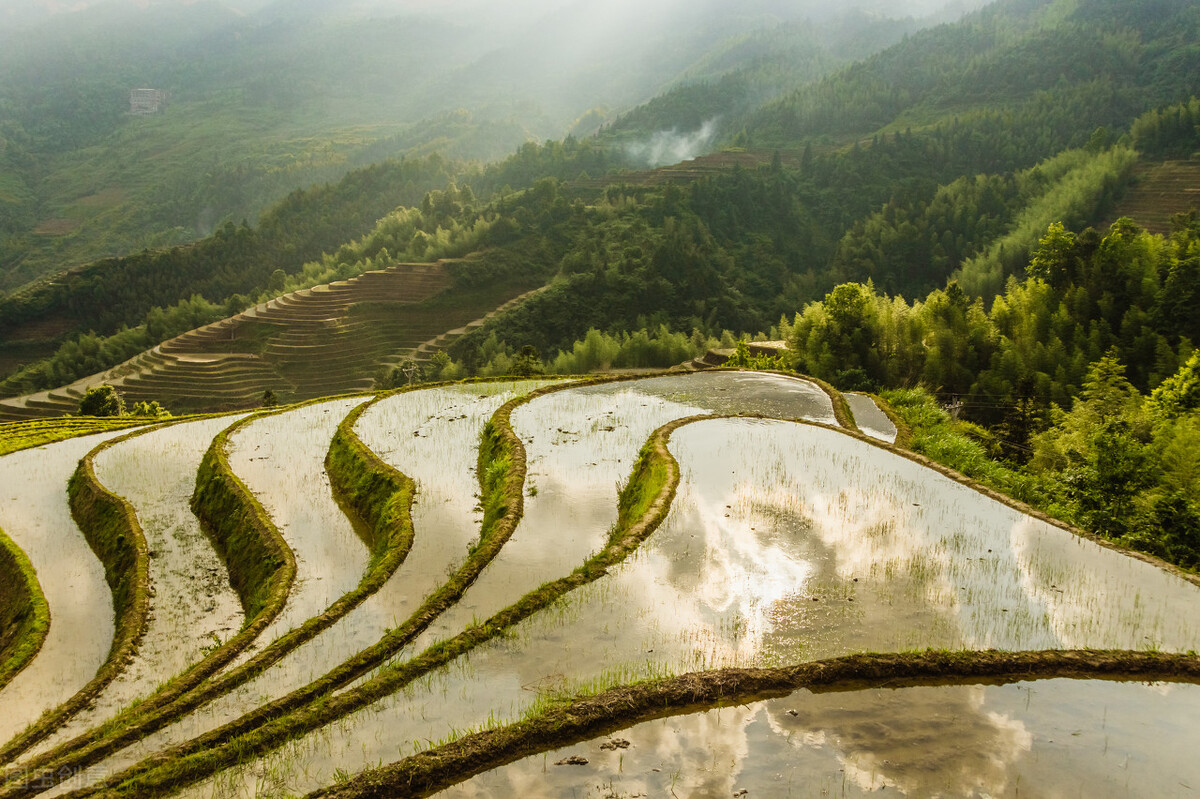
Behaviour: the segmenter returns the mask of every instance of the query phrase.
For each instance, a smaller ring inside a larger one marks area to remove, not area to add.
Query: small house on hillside
[[[145,88],[130,89],[130,113],[136,115],[148,115],[160,113],[167,101],[167,93],[159,89]]]

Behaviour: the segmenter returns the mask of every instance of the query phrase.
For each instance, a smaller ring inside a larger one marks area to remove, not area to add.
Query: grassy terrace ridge
[[[0,691],[33,660],[41,648],[49,631],[50,617],[49,608],[34,568],[25,552],[0,528]]]
[[[568,576],[545,584],[485,621],[431,647],[412,660],[392,666],[362,685],[335,696],[326,691],[317,702],[287,714],[273,713],[263,725],[244,732],[231,725],[197,740],[193,746],[168,752],[115,776],[101,786],[68,794],[77,797],[95,795],[153,797],[165,795],[274,748],[369,705],[500,634],[577,587],[598,578],[640,544],[665,517],[678,482],[678,466],[666,447],[670,432],[686,424],[724,418],[770,418],[754,414],[723,416],[707,414],[673,421],[653,433],[621,495],[621,505],[632,508],[645,503],[629,494],[657,470],[647,466],[655,460],[664,465],[669,483],[663,486],[634,529],[622,530],[619,522],[605,548]],[[859,432],[802,420],[780,420],[839,432],[927,467],[1011,507],[1060,528],[1156,566],[1200,586],[1200,579],[1156,558],[1112,544],[1071,527],[922,456],[876,440]],[[1200,676],[1200,663],[1194,655],[1161,655],[1118,651],[1093,672],[1119,677],[1124,667],[1135,680],[1146,672],[1135,664],[1149,661],[1172,664],[1164,672]],[[1047,663],[1042,676],[1072,676],[1082,669],[1080,658],[1059,658],[1062,653],[1040,652],[1015,655]],[[968,674],[997,657],[1013,655],[970,651],[945,656],[960,666],[956,674]],[[878,656],[899,665],[922,656],[901,654]],[[464,772],[470,762],[453,762],[445,768]],[[506,492],[512,505],[521,502],[520,492]],[[826,661],[797,668],[822,668]],[[511,427],[496,426],[491,435],[495,435]],[[640,488],[642,499],[651,492]],[[491,498],[485,495],[485,509]],[[513,510],[506,506],[505,517]]]
[[[411,549],[414,533],[411,512],[417,487],[411,478],[387,464],[361,442],[352,429],[365,410],[379,401],[375,399],[357,406],[339,423],[328,449],[325,465],[335,496],[345,511],[361,522],[372,556],[369,576],[378,571],[375,567],[388,558],[389,564],[379,575],[378,583],[371,590],[376,590],[394,573]]]
[[[0,423],[0,456],[14,452],[77,437],[156,423],[156,419],[133,417],[56,417],[4,423]]]
[[[0,796],[24,796],[40,792],[77,770],[94,763],[181,718],[186,713],[247,682],[339,620],[386,582],[406,556],[413,537],[407,502],[391,518],[394,528],[376,531],[371,565],[358,585],[335,601],[325,612],[284,633],[244,663],[212,681],[208,678],[245,649],[277,615],[279,609],[250,616],[240,632],[186,671],[168,681],[155,694],[99,726],[27,761],[19,772],[6,774]],[[221,486],[239,488],[228,496],[240,506],[231,512],[251,521],[247,524],[260,534],[275,537],[292,554],[268,514],[230,469],[224,454],[225,443],[234,432],[260,418],[335,399],[327,397],[248,416],[230,426],[215,438],[206,456],[219,452],[216,461]],[[330,469],[331,480],[337,487],[339,480]],[[345,395],[367,399],[372,395]],[[364,405],[351,414],[356,418]]]
[[[651,720],[785,696],[804,688],[815,693],[873,689],[973,684],[994,685],[1057,678],[1200,683],[1200,658],[1193,655],[1101,650],[1022,651],[932,651],[892,654],[865,653],[771,669],[730,669],[693,673],[618,687],[591,696],[579,697],[512,725],[477,732],[308,795],[308,799],[372,799],[428,796],[480,773],[535,754],[591,740]]]
[[[772,373],[793,377],[799,377],[815,384],[822,388],[830,398],[832,403],[835,417],[839,425],[845,429],[858,432],[859,430],[848,403],[839,390],[825,381],[815,377],[791,372],[774,372]]]
[[[592,377],[542,387],[499,408],[485,427],[481,442],[478,469],[484,515],[480,538],[460,568],[444,585],[429,595],[408,620],[379,641],[320,678],[286,696],[248,712],[243,717],[135,765],[96,786],[70,793],[71,797],[130,790],[124,783],[133,782],[135,793],[162,793],[204,778],[215,771],[244,759],[250,752],[269,749],[325,723],[319,719],[332,712],[334,719],[372,702],[499,633],[557,598],[542,587],[539,600],[515,604],[519,614],[495,623],[505,612],[446,643],[436,644],[415,660],[384,672],[384,678],[391,674],[394,687],[380,687],[380,676],[331,700],[331,693],[378,666],[412,640],[457,600],[500,550],[521,520],[526,463],[524,447],[511,428],[510,415],[515,408],[545,394],[580,386],[645,379],[641,376]],[[28,782],[19,793],[5,791],[3,797],[36,793]],[[656,525],[669,507],[669,496],[660,503]],[[587,582],[603,574],[602,566],[591,571]],[[567,580],[574,585],[585,565]],[[168,773],[164,778],[161,767],[165,762]],[[611,542],[604,552],[612,551],[616,545]],[[447,384],[429,384],[418,388],[428,388]]]
[[[216,436],[204,456],[197,472],[196,488],[191,500],[192,508],[229,571],[231,584],[241,600],[246,618],[244,630],[274,618],[282,610],[295,577],[296,567],[294,555],[262,506],[229,466],[227,449],[230,435],[268,412],[249,416],[235,422]]]
[[[100,444],[81,459],[68,484],[68,497],[72,514],[89,545],[105,569],[105,578],[112,592],[114,613],[114,636],[108,657],[91,680],[78,691],[55,708],[49,709],[32,724],[0,748],[0,763],[8,763],[50,734],[85,707],[110,683],[118,676],[136,651],[147,624],[150,604],[149,567],[149,549],[134,509],[126,500],[110,492],[97,480],[94,470],[94,457],[107,447],[143,432],[138,431]]]

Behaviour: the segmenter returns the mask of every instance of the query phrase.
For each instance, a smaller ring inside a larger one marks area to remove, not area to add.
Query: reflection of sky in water
[[[626,381],[579,389],[583,392],[602,395],[635,393],[698,407],[715,414],[751,413],[790,419],[806,419],[837,426],[830,397],[818,385],[803,379],[771,374],[729,371],[716,371],[664,376],[630,382]]]
[[[1193,722],[1200,710],[1200,686],[1050,680],[1004,686],[923,687],[823,694],[801,691],[787,697],[647,722],[603,738],[528,758],[478,776],[439,795],[447,797],[606,796],[737,796],[804,797],[869,795],[1015,797],[1187,797],[1200,782],[1200,763],[1192,754],[1200,738]],[[587,766],[554,766],[569,755],[587,758]],[[601,749],[611,739],[629,742],[624,749]]]
[[[486,619],[543,583],[567,574],[602,547],[616,517],[618,484],[627,477],[641,445],[656,428],[671,420],[704,412],[699,408],[629,391],[610,394],[577,387],[545,395],[515,409],[510,420],[526,450],[527,472],[523,516],[509,541],[455,606],[443,614],[414,647],[416,651],[464,629],[474,619]]]
[[[133,504],[150,550],[149,575],[152,593],[150,618],[133,660],[91,706],[39,747],[44,750],[101,722],[134,699],[152,691],[169,676],[180,672],[203,657],[203,648],[214,645],[214,635],[224,642],[237,633],[244,619],[239,598],[230,585],[228,572],[188,504],[195,487],[197,465],[213,437],[238,417],[221,417],[173,425],[140,435],[100,452],[93,465],[100,484]]]
[[[316,787],[338,767],[354,770],[411,753],[415,742],[440,739],[450,730],[513,719],[540,694],[626,681],[658,674],[734,665],[771,665],[869,650],[888,651],[928,647],[1055,648],[1062,617],[1039,594],[1048,576],[1035,571],[1028,554],[1012,546],[1014,532],[1028,528],[1068,553],[1081,542],[901,457],[826,429],[762,420],[711,420],[690,425],[674,433],[671,446],[684,478],[667,520],[635,555],[607,575],[414,687],[297,744],[289,756],[310,773],[280,786],[295,792]],[[521,577],[530,588],[568,570],[599,545],[616,497],[615,483],[631,465],[635,438],[620,470],[601,442],[610,421],[582,401],[589,388],[532,403],[528,423],[531,476],[540,489],[527,505],[525,556],[546,570]],[[1175,649],[1193,647],[1199,623],[1196,588],[1149,565],[1082,541],[1103,565],[1104,590],[1079,600],[1090,607],[1101,601],[1115,605],[1081,641],[1100,648],[1153,633]],[[565,478],[581,464],[603,478],[576,482]],[[471,605],[471,614],[508,592],[511,583]],[[866,756],[843,767],[868,772],[876,765]],[[587,501],[584,511],[572,510],[576,484]],[[1012,730],[999,743],[1021,741],[1020,730]],[[966,771],[987,772],[978,762]],[[583,528],[594,538],[575,537]],[[460,611],[453,623],[469,621]]]
[[[319,677],[355,653],[379,640],[388,628],[398,626],[465,556],[467,545],[478,536],[478,514],[471,499],[477,491],[476,466],[479,432],[495,410],[518,392],[531,391],[545,383],[534,381],[471,384],[400,393],[386,398],[365,410],[354,428],[361,440],[386,462],[412,478],[419,485],[412,510],[415,535],[411,551],[391,578],[379,589],[313,641],[293,651],[258,677],[109,761],[127,765],[167,745],[180,742],[240,716],[249,707],[276,698]]]
[[[52,618],[44,644],[32,661],[0,693],[0,742],[6,741],[46,710],[59,705],[90,681],[107,657],[114,633],[112,596],[104,577],[104,569],[71,517],[65,486],[79,459],[101,442],[130,432],[118,431],[64,441],[0,457],[0,526],[27,555],[36,572]]]
[[[844,393],[843,396],[849,405],[856,424],[860,431],[867,435],[888,443],[894,443],[897,435],[896,427],[889,417],[882,411],[871,397],[862,394]]]

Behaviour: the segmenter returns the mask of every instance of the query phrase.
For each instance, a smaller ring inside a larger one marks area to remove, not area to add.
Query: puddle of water
[[[37,748],[40,752],[66,740],[103,721],[136,698],[148,694],[162,682],[203,657],[205,649],[230,638],[242,627],[243,613],[238,596],[231,587],[227,570],[189,507],[198,465],[213,436],[236,420],[231,416],[170,426],[136,437],[101,452],[93,463],[99,483],[134,505],[150,551],[149,574],[152,593],[150,620],[135,657],[122,673],[90,706]]]
[[[682,468],[681,488],[667,520],[633,558],[497,639],[401,692],[240,771],[230,772],[191,795],[301,792],[331,783],[340,769],[351,773],[405,756],[457,731],[515,720],[543,694],[555,694],[651,676],[726,666],[774,665],[869,650],[890,651],[917,647],[1039,649],[1073,646],[1189,649],[1200,636],[1200,593],[1189,584],[1152,566],[1046,526],[917,464],[831,430],[762,420],[711,420],[677,430],[670,445]],[[580,528],[572,519],[560,519],[543,539],[545,550],[576,547],[562,532]],[[1062,571],[1075,562],[1093,574],[1067,580]],[[529,407],[546,422],[551,413],[540,399]]]
[[[1001,686],[918,687],[829,694],[799,692],[787,697],[647,722],[603,738],[527,758],[483,774],[437,795],[449,799],[481,797],[569,796],[602,799],[655,796],[790,797],[892,795],[1002,797],[1038,796],[1131,797],[1191,797],[1200,781],[1200,763],[1193,755],[1200,738],[1194,721],[1200,710],[1200,686],[1050,680]],[[554,765],[570,757],[585,759],[586,765]]]
[[[320,613],[360,581],[369,561],[368,549],[336,502],[323,463],[336,427],[349,411],[367,400],[361,397],[314,404],[256,420],[229,437],[228,461],[232,470],[261,503],[295,555],[297,567],[296,577],[284,609],[257,639],[262,646]],[[248,659],[259,646],[254,644],[225,670]]]
[[[48,634],[38,656],[0,692],[0,741],[6,741],[47,710],[59,705],[88,683],[108,657],[114,631],[113,597],[104,577],[104,570],[72,518],[65,487],[79,460],[98,444],[128,431],[113,431],[13,453],[0,458],[0,526],[28,556],[38,576],[52,615]]]
[[[890,444],[895,444],[897,433],[895,425],[870,396],[851,393],[842,394],[850,407],[860,431],[867,435]]]

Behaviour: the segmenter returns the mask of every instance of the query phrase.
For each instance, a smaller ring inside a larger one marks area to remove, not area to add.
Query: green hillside
[[[550,351],[569,346],[591,327],[613,330],[669,323],[683,330],[761,332],[841,281],[871,279],[889,292],[919,297],[957,274],[966,290],[987,298],[1020,271],[1045,227],[1060,220],[1074,227],[1103,222],[1130,176],[1135,156],[1123,139],[1136,118],[1162,100],[1199,92],[1190,4],[1157,2],[1154,14],[1132,15],[1113,3],[1003,2],[950,24],[911,35],[900,44],[753,112],[732,140],[789,144],[773,164],[769,148],[750,160],[764,168],[750,171],[730,157],[725,170],[677,174],[668,181],[628,179],[642,186],[625,192],[617,169],[631,158],[616,124],[597,140],[525,145],[513,156],[488,168],[421,161],[364,172],[328,190],[338,212],[316,205],[321,192],[296,195],[251,230],[229,230],[195,247],[110,262],[9,301],[0,312],[9,331],[8,363],[26,362],[79,330],[96,334],[69,346],[54,360],[6,381],[9,394],[54,387],[113,365],[172,335],[244,308],[280,289],[349,276],[390,262],[469,254],[478,248],[537,253],[538,264],[562,275],[553,290],[541,295],[529,322],[498,320],[500,338]],[[452,178],[471,192],[430,195],[410,223],[337,251],[338,246],[398,202],[415,205],[425,192]],[[694,107],[686,88],[632,114],[628,131],[664,125],[675,105]],[[1066,62],[1097,46],[1102,54],[1095,74]],[[142,274],[102,302],[110,274]],[[329,213],[319,238],[296,233]],[[520,190],[548,177],[567,182],[523,194]],[[191,262],[171,279],[162,281],[162,265]],[[750,53],[769,54],[779,41],[797,41],[789,33]],[[248,269],[210,271],[216,262],[248,264]],[[374,173],[392,188],[371,195]],[[140,330],[111,339],[121,323]],[[196,316],[195,293],[209,305]],[[1150,147],[1144,133],[1133,146]]]
[[[768,2],[737,9],[716,3],[686,9],[667,6],[649,15],[635,8],[614,9],[612,22],[599,26],[584,3],[538,9],[469,11],[462,2],[415,9],[400,5],[363,11],[347,4],[279,4],[241,15],[215,1],[196,3],[101,3],[49,18],[33,28],[0,34],[0,264],[0,290],[11,290],[49,273],[104,257],[164,247],[205,237],[226,221],[248,222],[293,190],[328,181],[385,158],[431,155],[485,162],[500,159],[528,140],[559,139],[597,108],[601,122],[694,75],[719,76],[760,58],[761,48],[743,45],[746,39],[771,38],[778,66],[797,56],[806,63],[782,68],[781,78],[806,79],[822,75],[852,55],[891,44],[879,21],[843,24],[847,44],[828,49],[803,23],[776,30],[781,21],[803,16],[807,7]],[[142,86],[169,94],[160,114],[130,116],[129,91]],[[895,32],[920,26],[910,20]]]

